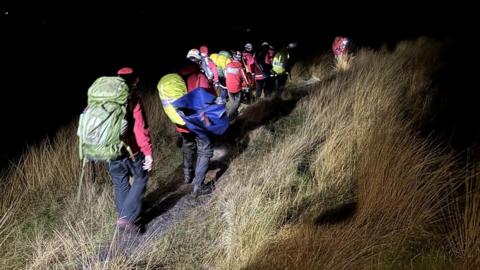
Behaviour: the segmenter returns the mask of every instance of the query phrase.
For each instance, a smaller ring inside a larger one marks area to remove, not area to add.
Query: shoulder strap
[[[201,74],[197,74],[196,76],[197,76],[196,84],[196,88],[198,88],[200,85]]]

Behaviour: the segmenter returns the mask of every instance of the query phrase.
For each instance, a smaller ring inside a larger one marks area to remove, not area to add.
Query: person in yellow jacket
[[[291,67],[293,63],[291,55],[293,50],[297,47],[297,43],[290,43],[287,47],[277,52],[274,56],[272,62],[272,73],[274,77],[275,82],[275,86],[274,90],[278,93],[282,92],[289,76]]]

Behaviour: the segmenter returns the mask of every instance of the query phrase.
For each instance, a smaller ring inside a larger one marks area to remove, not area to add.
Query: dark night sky
[[[377,46],[384,42],[392,43],[402,39],[425,35],[460,39],[473,24],[469,16],[474,10],[458,5],[426,3],[422,5],[402,1],[368,5],[364,3],[348,4],[320,2],[315,4],[290,1],[291,5],[242,1],[213,3],[201,2],[196,5],[177,0],[167,8],[160,2],[153,4],[140,4],[133,0],[131,4],[118,4],[107,6],[64,4],[52,4],[16,6],[0,6],[1,54],[1,99],[0,114],[4,139],[0,152],[0,163],[23,148],[25,141],[32,142],[55,130],[58,126],[66,123],[81,111],[86,101],[86,90],[96,77],[113,74],[117,68],[123,65],[132,65],[139,71],[144,82],[156,82],[164,73],[173,71],[184,60],[187,50],[205,43],[214,51],[222,49],[240,49],[247,42],[253,42],[254,46],[266,40],[279,48],[294,40],[299,42],[302,49],[306,52],[327,50],[334,35],[349,35],[361,46]],[[20,116],[20,111],[25,112],[28,116]]]

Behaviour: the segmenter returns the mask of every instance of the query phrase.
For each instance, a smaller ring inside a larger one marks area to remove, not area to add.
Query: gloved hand
[[[151,171],[151,170],[153,166],[153,159],[151,155],[147,155],[146,157],[145,155],[145,160],[143,165],[143,169],[147,171]]]

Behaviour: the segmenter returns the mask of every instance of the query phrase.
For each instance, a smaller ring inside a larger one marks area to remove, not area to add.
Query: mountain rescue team
[[[263,96],[268,97],[275,91],[279,93],[283,90],[292,66],[292,55],[297,43],[291,43],[277,53],[268,42],[263,42],[256,53],[251,43],[246,43],[243,52],[237,51],[230,53],[226,51],[210,54],[207,46],[203,45],[198,49],[194,48],[188,51],[186,57],[191,64],[174,73],[163,76],[157,86],[164,111],[175,126],[182,139],[184,182],[193,185],[192,195],[197,196],[212,192],[212,186],[204,182],[210,159],[213,155],[213,142],[215,135],[224,134],[229,122],[235,121],[243,95],[248,102]],[[115,204],[117,215],[117,225],[119,229],[132,232],[140,232],[139,224],[148,174],[153,168],[153,149],[145,112],[141,100],[135,91],[139,78],[131,67],[124,67],[117,71],[116,76],[98,78],[88,90],[88,105],[80,117],[78,131],[80,156],[83,161],[83,165],[78,192],[79,199],[85,163],[89,161],[95,162],[106,161],[114,184]],[[338,36],[331,47],[335,57],[349,53],[350,39]],[[226,110],[227,97],[230,102]]]

